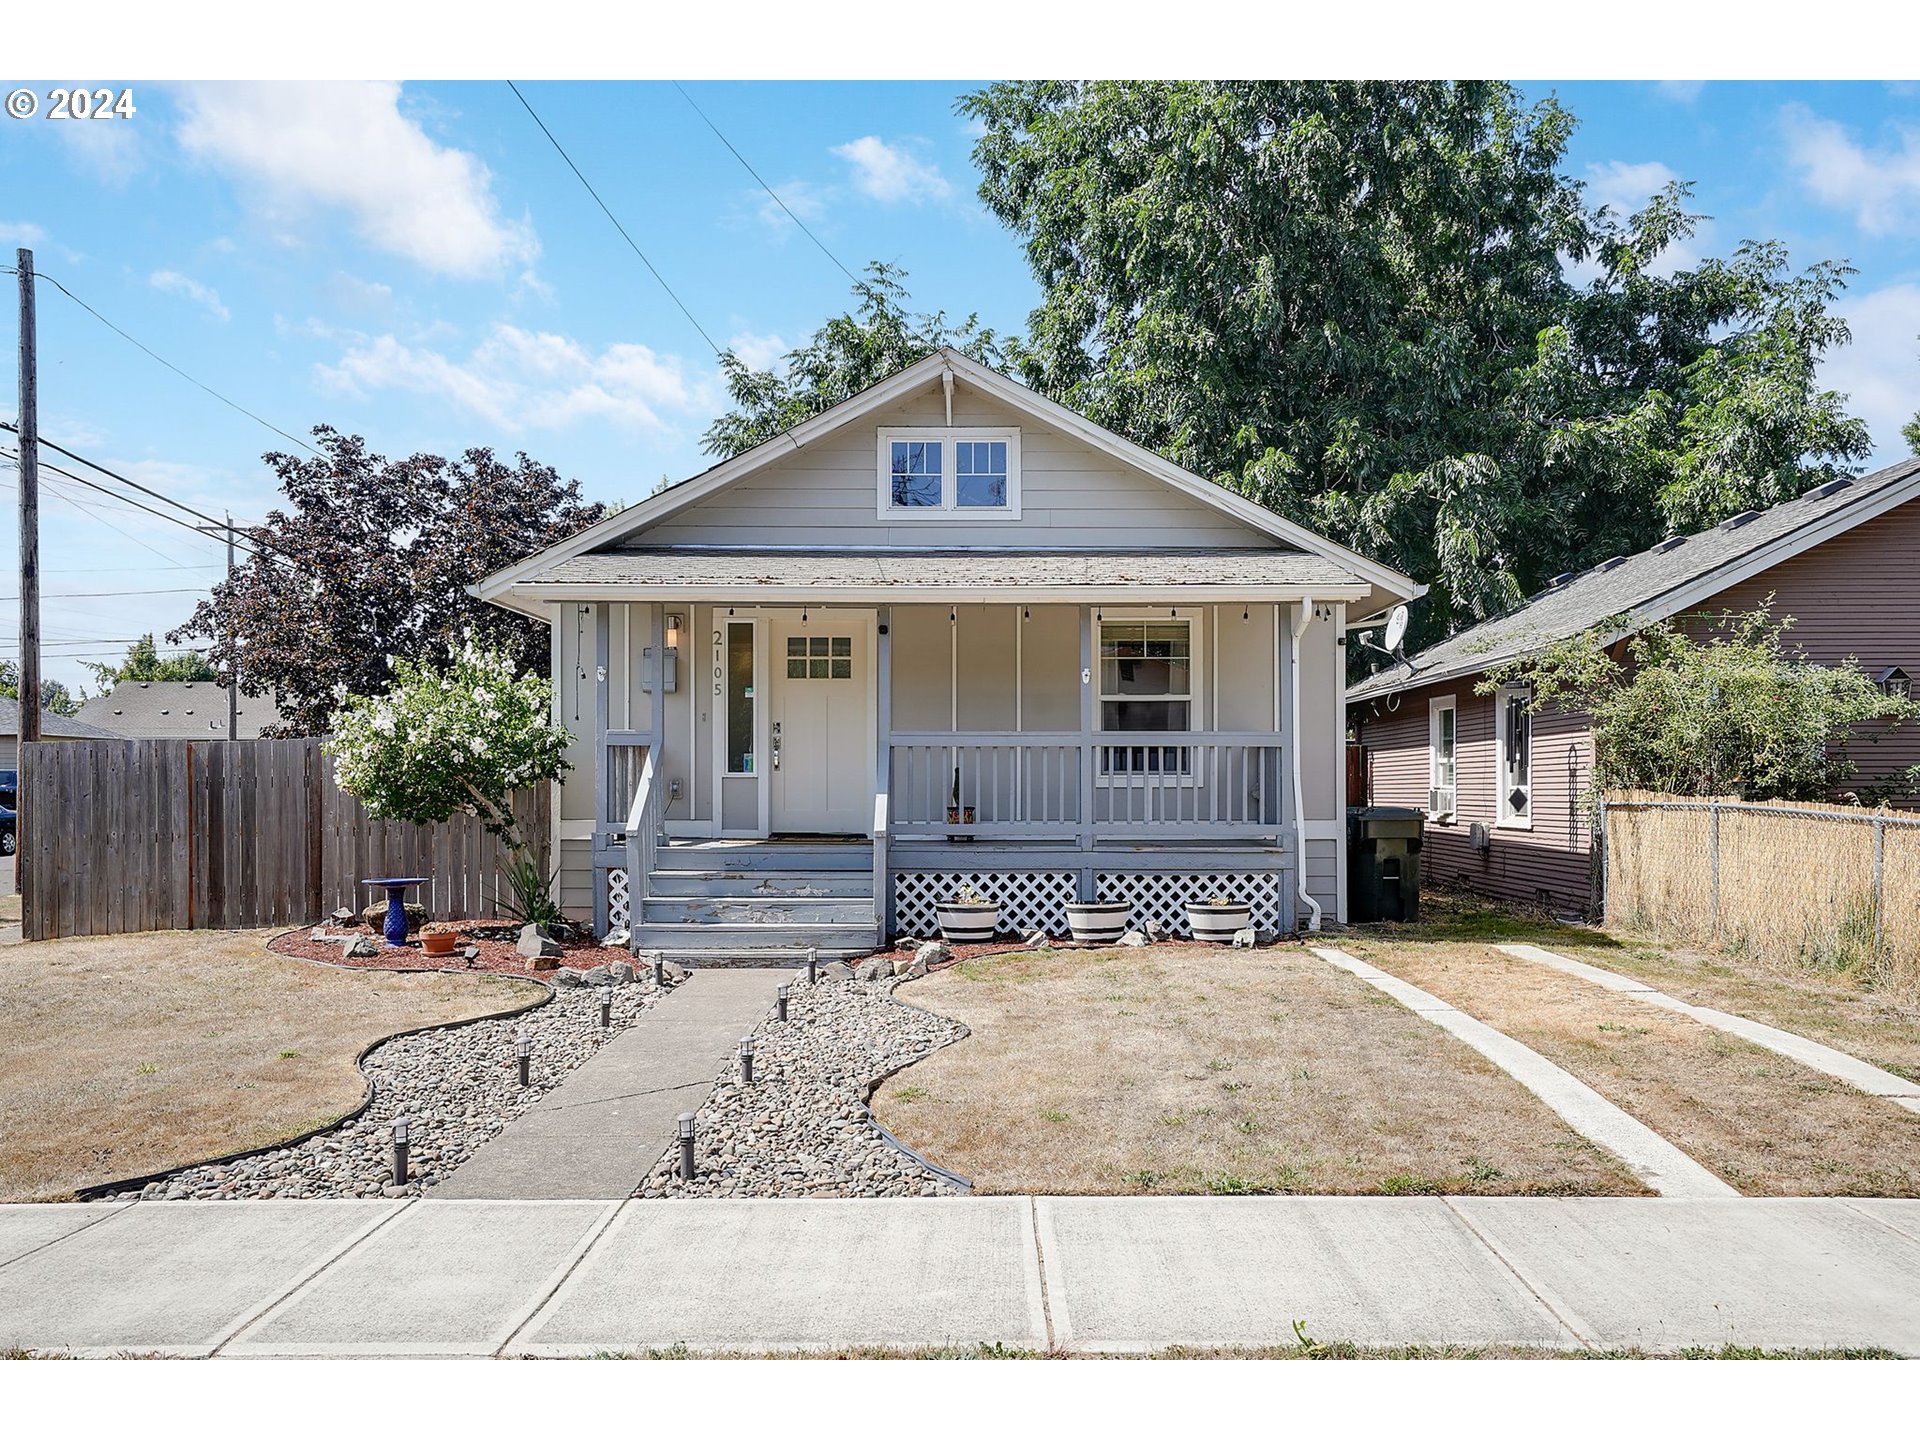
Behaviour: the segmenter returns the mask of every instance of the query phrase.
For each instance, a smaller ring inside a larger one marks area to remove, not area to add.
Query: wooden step
[[[814,946],[824,955],[868,954],[875,949],[876,926],[871,920],[861,924],[832,923],[771,925],[708,922],[660,923],[647,920],[634,929],[631,944],[637,950],[680,951],[782,949],[799,954]]]
[[[828,870],[802,871],[656,870],[648,878],[648,897],[694,898],[703,897],[771,898],[872,897],[871,867],[864,871]]]
[[[796,924],[857,924],[871,926],[875,917],[871,896],[849,896],[727,895],[678,897],[649,894],[645,902],[645,923],[721,923],[786,926]]]

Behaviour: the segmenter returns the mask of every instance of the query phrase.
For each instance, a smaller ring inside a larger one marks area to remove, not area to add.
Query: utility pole
[[[231,621],[229,618],[227,638],[229,657],[229,672],[227,689],[228,709],[228,724],[227,737],[229,741],[237,740],[237,712],[239,672]],[[226,524],[226,577],[229,594],[229,607],[231,602],[235,557],[235,543],[230,511],[224,512]]]
[[[33,256],[30,248],[17,249],[19,304],[18,412],[20,658],[19,662],[18,739],[23,742],[41,739],[41,693],[40,676],[36,325]]]

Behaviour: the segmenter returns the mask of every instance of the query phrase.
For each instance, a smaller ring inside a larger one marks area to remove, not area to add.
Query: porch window
[[[1452,820],[1456,807],[1456,764],[1457,736],[1455,699],[1451,696],[1433,698],[1429,703],[1429,766],[1430,770],[1429,815],[1436,820]]]
[[[1020,447],[1019,430],[945,427],[882,428],[879,432],[879,518],[954,519],[1019,519]]]
[[[1500,768],[1499,825],[1515,828],[1531,828],[1531,692],[1523,687],[1503,687],[1497,694],[1496,737]]]
[[[1193,688],[1191,622],[1181,619],[1105,621],[1100,622],[1100,729],[1104,732],[1185,732],[1190,730]],[[1191,751],[1183,745],[1111,744],[1101,746],[1100,769],[1106,775],[1188,775]]]

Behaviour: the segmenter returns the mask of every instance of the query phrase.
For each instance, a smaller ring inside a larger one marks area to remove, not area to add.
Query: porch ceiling
[[[570,558],[520,583],[522,590],[562,599],[615,591],[687,598],[766,598],[790,591],[822,602],[836,595],[983,599],[989,589],[1015,592],[1023,599],[1058,597],[1086,600],[1104,592],[1146,591],[1281,598],[1307,594],[1328,600],[1366,595],[1370,584],[1327,557],[1279,549],[1204,549],[1169,551],[816,550],[703,548],[620,549]]]

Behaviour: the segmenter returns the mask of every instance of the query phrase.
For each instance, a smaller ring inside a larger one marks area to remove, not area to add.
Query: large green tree
[[[1728,258],[1674,265],[1697,226],[1684,185],[1669,186],[1627,217],[1591,204],[1562,167],[1574,117],[1552,99],[1527,107],[1512,86],[1497,83],[1023,82],[992,85],[961,100],[960,109],[985,129],[975,148],[984,203],[1020,236],[1043,294],[1025,341],[1007,347],[1016,372],[1039,389],[1138,442],[1435,585],[1418,632],[1424,639],[1510,606],[1548,577],[1787,496],[1846,469],[1868,451],[1866,431],[1815,378],[1820,355],[1847,336],[1830,305],[1849,271],[1832,263],[1793,273],[1779,244],[1744,244]]]
[[[150,631],[131,644],[123,661],[119,665],[84,662],[104,691],[109,691],[118,683],[144,681],[216,681],[220,674],[199,651],[188,650],[165,656],[159,655],[153,635]]]
[[[315,427],[317,455],[268,454],[265,459],[277,476],[287,504],[241,535],[255,553],[167,638],[208,637],[208,659],[223,672],[236,663],[244,691],[275,696],[292,734],[322,734],[342,695],[379,696],[394,682],[393,660],[434,661],[468,640],[508,655],[515,672],[545,675],[550,667],[548,627],[469,596],[467,585],[594,522],[603,509],[580,500],[578,485],[521,453],[510,465],[485,448],[470,449],[454,460],[424,453],[394,461],[369,450],[363,438]]]
[[[971,314],[963,322],[950,323],[944,313],[918,314],[909,311],[904,271],[896,266],[874,261],[853,288],[855,307],[823,324],[808,343],[787,354],[776,368],[755,370],[730,349],[722,354],[722,366],[733,407],[714,422],[702,439],[706,453],[725,458],[738,454],[847,399],[941,347],[950,347],[992,368],[1005,368],[997,337]]]
[[[82,700],[86,698],[84,691],[77,697],[60,681],[43,678],[40,685],[42,712],[71,717],[76,713]],[[0,660],[0,696],[17,700],[19,696],[19,664],[12,659]]]

